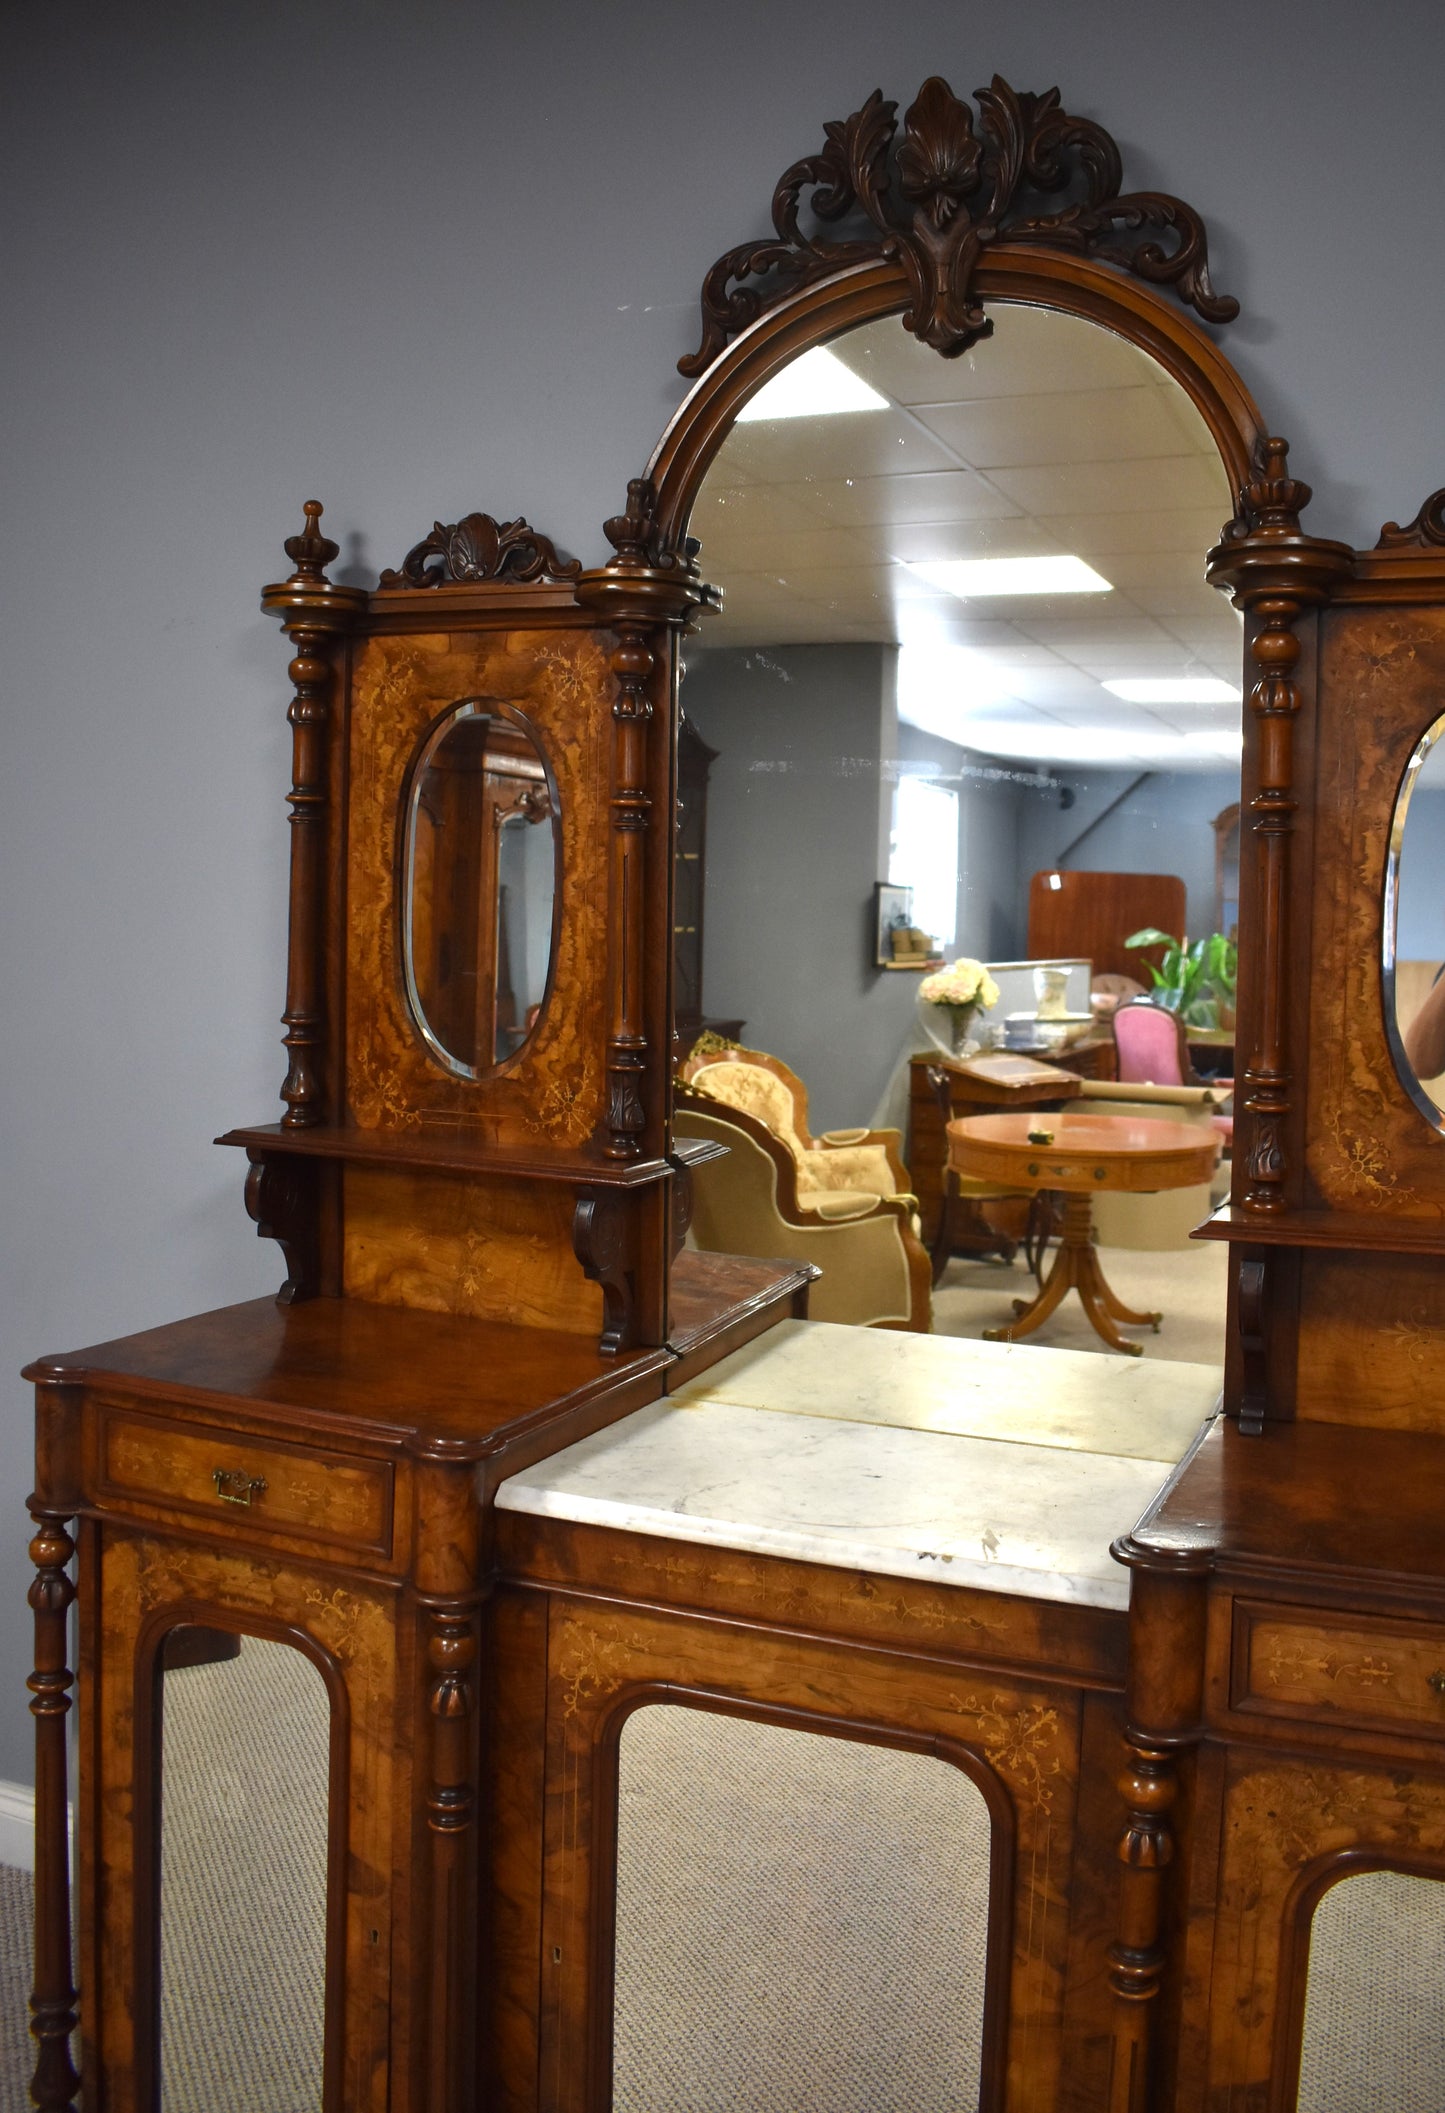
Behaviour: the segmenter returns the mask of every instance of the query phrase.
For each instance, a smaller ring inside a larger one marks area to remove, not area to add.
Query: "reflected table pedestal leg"
[[[1092,1218],[1092,1197],[1088,1194],[1067,1193],[1064,1197],[1062,1239],[1040,1294],[1032,1301],[1014,1300],[1016,1320],[1008,1326],[984,1331],[986,1340],[1017,1342],[1034,1333],[1055,1311],[1070,1289],[1076,1289],[1093,1329],[1111,1348],[1133,1356],[1141,1355],[1143,1346],[1120,1335],[1116,1322],[1135,1327],[1149,1327],[1157,1334],[1163,1314],[1138,1312],[1125,1306],[1106,1281],[1098,1257]]]

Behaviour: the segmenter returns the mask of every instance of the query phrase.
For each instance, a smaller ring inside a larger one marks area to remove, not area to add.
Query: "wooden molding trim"
[[[975,93],[980,120],[938,75],[926,80],[897,130],[896,105],[876,90],[852,117],[826,124],[823,150],[791,164],[778,181],[772,200],[773,237],[736,246],[717,260],[702,283],[702,342],[678,369],[697,378],[732,337],[792,293],[842,266],[884,258],[898,261],[910,293],[903,326],[945,356],[955,357],[992,331],[975,285],[980,257],[998,238],[1101,258],[1147,281],[1168,286],[1212,324],[1228,322],[1240,312],[1237,300],[1215,294],[1209,275],[1207,237],[1201,216],[1183,201],[1163,193],[1122,194],[1122,160],[1117,144],[1100,125],[1065,112],[1058,90],[1019,94],[999,75]],[[805,233],[798,218],[805,193],[817,230]],[[856,231],[834,239],[820,231],[833,224]],[[1071,190],[1072,201],[1049,209],[1049,201]],[[1177,238],[1169,251],[1159,238],[1168,232]]]

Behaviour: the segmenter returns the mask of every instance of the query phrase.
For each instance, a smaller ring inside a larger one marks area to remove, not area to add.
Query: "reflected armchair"
[[[810,1295],[809,1312],[812,1319],[919,1332],[932,1329],[931,1271],[928,1253],[915,1233],[911,1199],[888,1198],[857,1190],[814,1190],[800,1197],[795,1156],[756,1116],[679,1085],[674,1109],[674,1135],[725,1145],[725,1155],[695,1167],[689,1243],[706,1251],[812,1262],[822,1272]]]
[[[735,1045],[695,1052],[680,1066],[678,1081],[700,1096],[759,1120],[785,1148],[794,1162],[798,1199],[805,1208],[822,1194],[850,1193],[903,1201],[916,1210],[909,1174],[902,1156],[902,1134],[896,1129],[841,1128],[814,1136],[809,1129],[807,1089],[799,1077],[780,1059],[766,1053]]]

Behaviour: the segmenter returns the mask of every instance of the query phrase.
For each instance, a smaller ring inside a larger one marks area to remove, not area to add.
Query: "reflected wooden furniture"
[[[944,1195],[943,1171],[948,1159],[947,1121],[931,1073],[941,1071],[949,1082],[949,1119],[994,1110],[1041,1108],[1058,1109],[1080,1093],[1080,1078],[1052,1059],[1046,1062],[1009,1053],[990,1054],[978,1060],[917,1056],[910,1059],[908,1155],[924,1238],[932,1246],[938,1238]],[[1017,1204],[986,1206],[985,1223],[1017,1241],[1022,1238],[1028,1210]]]
[[[1206,1182],[1218,1160],[1219,1144],[1213,1133],[1195,1137],[1181,1124],[1068,1112],[1046,1118],[1015,1113],[975,1117],[949,1123],[950,1163],[977,1179],[1005,1182],[1034,1191],[1051,1190],[1063,1195],[1062,1237],[1047,1279],[1034,1302],[1015,1300],[1016,1320],[1004,1329],[986,1331],[990,1340],[1020,1341],[1036,1332],[1074,1288],[1096,1333],[1112,1348],[1138,1357],[1143,1346],[1120,1335],[1117,1324],[1158,1329],[1163,1315],[1136,1312],[1124,1305],[1106,1282],[1097,1256],[1090,1198],[1098,1191],[1148,1192]]]
[[[1027,950],[1030,956],[1083,955],[1092,961],[1095,974],[1138,976],[1147,953],[1127,948],[1123,942],[1136,931],[1149,927],[1182,934],[1187,926],[1186,883],[1177,875],[1045,870],[1033,874],[1029,889]]]

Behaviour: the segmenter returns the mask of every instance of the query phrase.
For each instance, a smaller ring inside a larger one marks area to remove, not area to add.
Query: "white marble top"
[[[1215,1366],[1142,1359],[938,1335],[911,1335],[818,1322],[784,1321],[679,1389],[671,1398],[681,1406],[717,1402],[836,1420],[857,1421],[1176,1463],[1219,1397],[1223,1373]]]
[[[1144,1370],[1093,1354],[787,1321],[683,1389],[507,1480],[497,1492],[501,1508],[881,1573],[1110,1608],[1128,1606],[1128,1578],[1108,1554],[1110,1542],[1133,1525],[1215,1404],[1221,1378],[1216,1368],[1158,1362]]]

